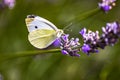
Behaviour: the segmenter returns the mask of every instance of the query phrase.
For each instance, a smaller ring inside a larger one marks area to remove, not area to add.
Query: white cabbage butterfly
[[[33,15],[28,15],[26,19],[25,20],[27,27],[29,32],[28,39],[33,46],[40,49],[46,48],[52,44],[56,39],[57,38],[58,38],[63,34],[63,30],[58,29],[56,26],[49,21],[41,17]]]

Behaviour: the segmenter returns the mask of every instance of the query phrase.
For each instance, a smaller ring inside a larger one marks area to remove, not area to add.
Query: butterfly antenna
[[[69,29],[72,25],[74,23],[70,23],[62,29],[64,30],[62,31],[68,30],[69,30]]]

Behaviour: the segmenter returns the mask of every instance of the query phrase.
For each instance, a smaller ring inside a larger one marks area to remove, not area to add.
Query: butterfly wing
[[[28,39],[33,46],[37,48],[42,49],[47,47],[52,44],[55,40],[57,38],[56,33],[54,30],[42,29],[38,29],[40,30],[36,30],[29,33],[28,38]]]
[[[56,38],[60,37],[63,32],[64,31],[60,30],[53,24],[49,21],[41,17],[33,15],[28,15],[26,19],[25,20],[29,33],[28,38],[31,44],[37,48],[42,49],[47,47],[53,43],[56,39]]]
[[[33,18],[29,17],[31,18],[28,17],[25,19],[27,27],[29,32],[31,32],[38,29],[46,29],[58,31],[57,27],[49,21],[41,17],[37,16],[36,16]]]

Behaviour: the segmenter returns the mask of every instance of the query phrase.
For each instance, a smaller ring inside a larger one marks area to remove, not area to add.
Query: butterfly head
[[[60,37],[64,34],[63,30],[59,29],[58,28],[57,35],[58,39]]]

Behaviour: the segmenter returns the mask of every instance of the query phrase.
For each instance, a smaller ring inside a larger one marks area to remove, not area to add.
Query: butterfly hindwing
[[[29,33],[28,38],[31,44],[37,48],[38,48],[42,49],[47,47],[54,42],[56,38],[57,38],[56,33],[54,30],[40,29],[39,30],[33,31]]]

